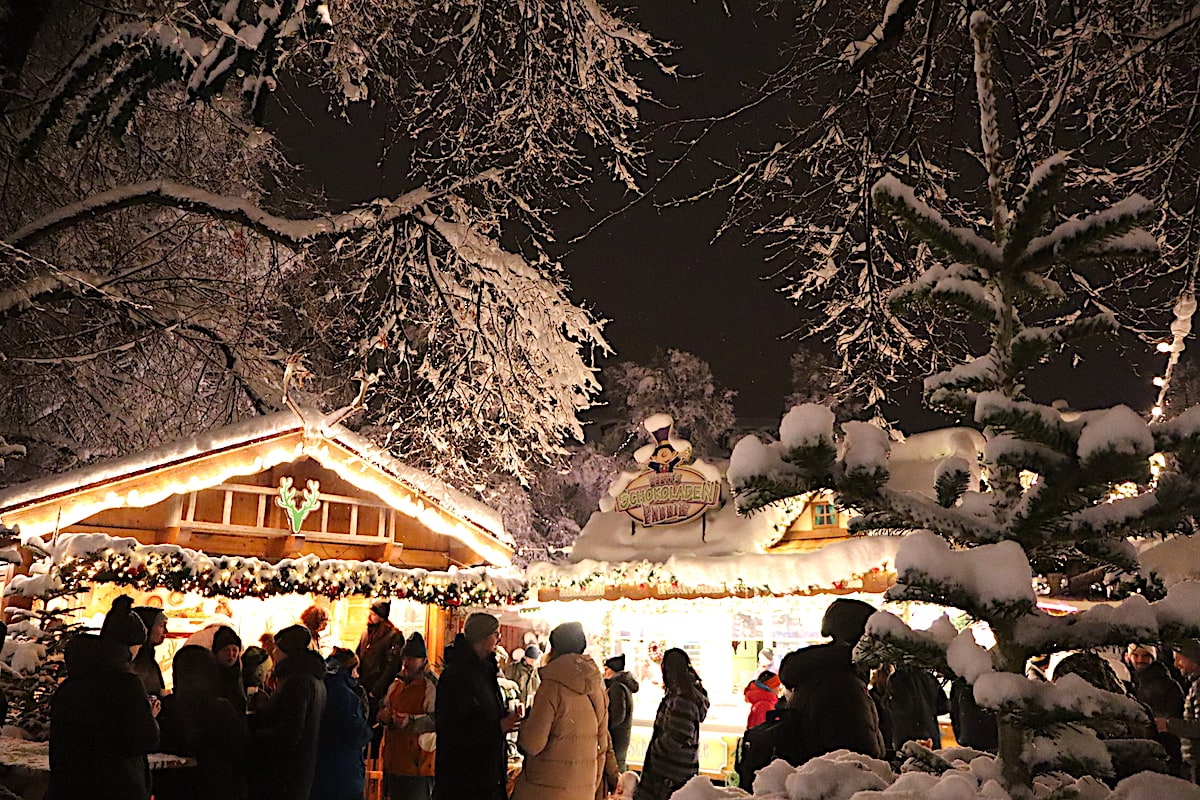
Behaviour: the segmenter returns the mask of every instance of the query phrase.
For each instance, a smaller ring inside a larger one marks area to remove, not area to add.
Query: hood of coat
[[[603,680],[595,663],[590,657],[578,654],[565,654],[556,658],[540,669],[540,677],[543,684],[556,683],[577,694],[591,694],[595,692],[604,693]]]
[[[850,670],[855,669],[852,659],[853,648],[846,644],[836,643],[815,645],[789,653],[780,664],[779,677],[784,686],[793,689],[807,676],[814,673]]]
[[[306,650],[287,657],[276,667],[276,675],[281,680],[294,675],[307,675],[323,682],[327,671],[324,659],[316,651]]]
[[[69,676],[80,678],[113,673],[132,672],[132,668],[129,648],[101,638],[92,634],[78,634],[65,647],[65,662]]]
[[[752,704],[762,702],[768,702],[775,703],[778,699],[778,694],[773,690],[756,680],[751,682],[744,688],[744,697],[746,701]]]
[[[627,671],[622,671],[614,674],[612,678],[605,679],[606,686],[610,686],[614,684],[623,684],[629,689],[631,693],[637,693],[640,687],[638,680]]]

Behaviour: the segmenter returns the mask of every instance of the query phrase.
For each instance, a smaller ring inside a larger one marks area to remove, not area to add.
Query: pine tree
[[[1195,636],[1200,615],[1200,585],[1180,583],[1156,604],[1141,596],[1067,617],[1054,617],[1038,610],[1032,577],[1071,561],[1118,572],[1138,567],[1125,537],[1191,532],[1189,514],[1200,497],[1200,407],[1153,425],[1125,406],[1068,414],[1029,399],[1024,382],[1027,371],[1070,343],[1115,329],[1107,311],[1078,310],[1063,324],[1038,325],[1037,316],[1064,299],[1060,278],[1081,268],[1114,271],[1156,255],[1156,239],[1138,225],[1154,211],[1149,203],[1136,195],[1096,212],[1063,221],[1046,233],[1070,163],[1064,153],[1049,158],[1034,170],[1015,209],[1006,204],[991,75],[990,18],[978,11],[970,19],[992,226],[988,235],[953,225],[895,177],[882,178],[872,190],[876,204],[946,259],[890,295],[893,307],[951,310],[986,327],[991,343],[987,352],[925,380],[926,404],[957,415],[984,433],[987,444],[981,460],[987,486],[970,491],[971,466],[960,458],[945,459],[937,470],[935,497],[889,488],[888,435],[874,424],[847,422],[835,440],[832,411],[816,405],[797,406],[783,419],[780,444],[765,445],[750,437],[739,442],[732,456],[740,507],[748,512],[810,490],[832,489],[843,504],[862,511],[854,527],[910,530],[896,558],[898,582],[887,594],[891,601],[920,601],[955,608],[989,625],[997,641],[990,653],[944,619],[928,631],[914,631],[890,613],[876,613],[856,654],[861,663],[919,663],[972,685],[976,701],[998,712],[1000,779],[1013,798],[1032,798],[1034,776],[1053,771],[1111,776],[1118,747],[1106,748],[1094,730],[1105,725],[1145,722],[1139,705],[1072,675],[1055,684],[1033,683],[1023,674],[1029,657],[1066,650]],[[1151,455],[1161,453],[1166,466],[1152,474]],[[1138,487],[1116,500],[1115,486]]]
[[[29,609],[13,604],[6,608],[9,620],[5,637],[10,643],[0,664],[0,689],[7,701],[8,715],[1,723],[18,727],[34,740],[48,739],[50,726],[50,702],[57,687],[66,677],[65,651],[70,641],[83,625],[70,619],[75,609],[72,599],[80,593],[80,589],[47,588],[46,575],[16,577],[5,590],[6,596],[35,597]],[[0,525],[0,546],[15,545],[19,539],[19,531]],[[35,557],[46,556],[45,552],[35,552]]]

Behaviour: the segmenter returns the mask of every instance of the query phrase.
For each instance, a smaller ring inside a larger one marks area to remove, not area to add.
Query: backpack
[[[768,712],[766,722],[747,730],[739,741],[735,758],[735,771],[738,776],[738,786],[750,791],[756,773],[776,759],[783,759],[793,766],[797,766],[808,759],[808,751],[804,744],[802,727],[799,712],[795,709],[787,708]]]

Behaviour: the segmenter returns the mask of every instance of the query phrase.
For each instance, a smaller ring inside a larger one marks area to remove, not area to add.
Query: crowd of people
[[[120,800],[237,800],[251,797],[284,800],[356,800],[363,797],[367,758],[381,758],[385,796],[394,800],[572,800],[618,795],[633,800],[665,800],[699,772],[699,733],[710,706],[709,696],[684,649],[666,649],[661,660],[663,692],[638,778],[626,772],[637,680],[625,670],[624,655],[611,656],[599,667],[579,622],[564,623],[550,632],[546,653],[535,643],[514,652],[512,662],[501,667],[500,620],[487,613],[472,613],[444,654],[443,668],[435,674],[422,633],[405,637],[390,621],[387,601],[373,603],[358,647],[321,653],[318,643],[328,616],[318,608],[247,649],[232,626],[217,625],[195,634],[173,655],[170,693],[154,652],[167,636],[162,609],[134,607],[129,596],[115,599],[98,632],[76,635],[66,650],[67,677],[52,697],[50,800],[84,797]],[[869,675],[852,657],[873,607],[857,600],[837,599],[825,613],[820,632],[831,641],[787,653],[775,671],[764,670],[744,690],[751,707],[746,743],[771,735],[766,758],[783,758],[795,765],[840,748],[895,760],[907,741],[937,749],[942,742],[937,716],[949,712],[959,745],[995,751],[996,717],[976,705],[966,684],[943,686],[933,674],[908,665],[883,665]],[[1132,645],[1125,655],[1126,674],[1095,653],[1073,653],[1045,672],[1031,664],[1030,676],[1050,680],[1075,675],[1102,689],[1134,698],[1147,708],[1144,726],[1126,722],[1101,736],[1156,739],[1163,747],[1162,769],[1195,780],[1200,772],[1200,642],[1184,642],[1169,661],[1152,645]],[[147,755],[158,750],[194,759],[192,769],[150,771]],[[763,764],[744,746],[738,772],[747,783]]]
[[[845,749],[901,764],[903,746],[912,741],[936,750],[943,745],[938,716],[948,714],[957,745],[995,753],[999,741],[996,714],[976,704],[971,686],[959,678],[946,686],[933,672],[909,665],[883,664],[870,672],[853,661],[853,652],[875,608],[858,600],[837,599],[827,608],[820,633],[833,641],[796,650],[783,658],[777,674],[767,669],[747,685],[743,696],[751,706],[738,777],[749,786],[756,771],[777,756],[796,766],[822,754]],[[1114,723],[1097,731],[1101,739],[1147,739],[1161,744],[1161,750],[1143,750],[1126,764],[1114,756],[1114,769],[1118,778],[1149,768],[1200,783],[1200,640],[1177,643],[1172,656],[1150,644],[1131,644],[1120,660],[1093,652],[1069,652],[1052,665],[1049,658],[1031,660],[1027,674],[1032,680],[1057,681],[1073,674],[1099,689],[1136,700],[1145,711],[1143,721]]]

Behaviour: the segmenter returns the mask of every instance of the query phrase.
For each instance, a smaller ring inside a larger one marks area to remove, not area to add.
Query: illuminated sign
[[[668,415],[655,415],[646,421],[645,426],[653,435],[655,441],[646,447],[645,459],[639,458],[646,468],[628,483],[616,498],[616,509],[644,526],[681,524],[693,520],[720,504],[720,482],[710,480],[699,470],[682,463],[691,459],[691,446],[686,441],[672,437],[672,421]]]

